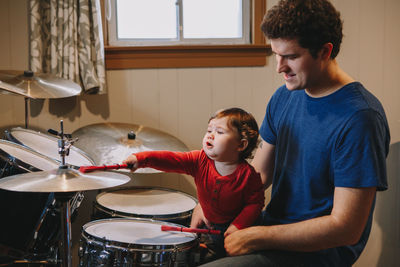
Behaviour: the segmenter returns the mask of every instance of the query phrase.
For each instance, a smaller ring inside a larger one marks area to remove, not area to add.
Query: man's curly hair
[[[339,52],[343,36],[342,29],[343,22],[340,18],[340,14],[328,0],[281,0],[279,3],[270,9],[265,16],[261,25],[262,32],[270,39],[277,39],[277,38],[297,40],[300,46],[309,50],[311,55],[316,58],[318,53],[324,44],[329,43],[333,43],[333,49],[330,57],[334,59]]]
[[[239,157],[244,160],[252,155],[253,150],[256,148],[258,140],[259,132],[258,125],[255,119],[251,114],[240,108],[230,108],[217,111],[209,120],[209,123],[213,119],[227,117],[228,119],[228,126],[232,129],[237,131],[241,139],[247,139],[248,143],[247,147],[239,154]]]

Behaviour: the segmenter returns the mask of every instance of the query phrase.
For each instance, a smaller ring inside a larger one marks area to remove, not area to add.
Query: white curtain
[[[61,78],[69,79],[81,85],[83,89],[83,93],[93,94],[100,93],[106,93],[106,85],[104,51],[101,19],[100,4],[98,0],[30,0],[29,10],[30,24],[30,69],[34,72],[38,72],[54,74]]]

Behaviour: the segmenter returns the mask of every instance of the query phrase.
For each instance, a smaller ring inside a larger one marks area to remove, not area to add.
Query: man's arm
[[[251,163],[251,164],[255,169],[256,171],[260,173],[263,185],[264,185],[264,189],[267,189],[272,183],[272,178],[274,170],[275,154],[275,146],[268,143],[263,140],[262,139],[259,146],[256,151],[254,158]]]
[[[274,249],[296,251],[315,251],[335,247],[354,244],[359,241],[366,224],[375,197],[376,191],[376,187],[364,188],[350,188],[336,187],[334,194],[334,202],[333,209],[330,215],[320,217],[291,224],[270,226],[257,226],[244,229],[233,233],[226,237],[225,242],[225,247],[229,255],[238,255],[247,254],[259,250],[265,250]]]

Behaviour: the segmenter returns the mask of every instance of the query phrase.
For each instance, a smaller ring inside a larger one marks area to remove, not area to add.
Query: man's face
[[[321,69],[321,63],[320,56],[313,58],[307,49],[303,48],[299,45],[297,40],[285,39],[271,39],[271,46],[272,50],[275,55],[277,63],[277,72],[282,73],[285,80],[286,86],[289,90],[294,90],[307,89],[311,91],[315,88],[312,87],[318,86],[318,79]]]

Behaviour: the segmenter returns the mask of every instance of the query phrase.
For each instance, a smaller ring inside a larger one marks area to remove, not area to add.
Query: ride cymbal
[[[162,131],[141,125],[118,123],[100,123],[86,126],[79,129],[72,133],[73,138],[78,138],[74,145],[84,151],[95,161],[96,165],[106,165],[119,164],[133,153],[144,151],[162,150],[179,151],[188,151],[187,146],[181,141],[175,137]],[[138,173],[157,173],[161,171],[150,168],[142,168],[135,171]]]
[[[53,193],[62,192],[75,192],[100,189],[108,188],[125,184],[131,180],[128,176],[121,173],[102,171],[93,172],[88,174],[81,173],[77,170],[69,168],[63,168],[59,168],[46,171],[41,171],[8,176],[4,178],[0,179],[0,188],[6,190],[22,192],[37,192],[48,193],[55,192]]]
[[[81,93],[81,87],[72,81],[57,77],[54,75],[42,73],[34,73],[31,71],[2,70],[1,70],[0,71],[0,88],[11,92],[31,98],[45,99],[52,98],[61,98],[75,96]],[[7,85],[14,86],[11,88]],[[16,90],[16,88],[20,88],[20,90]]]

